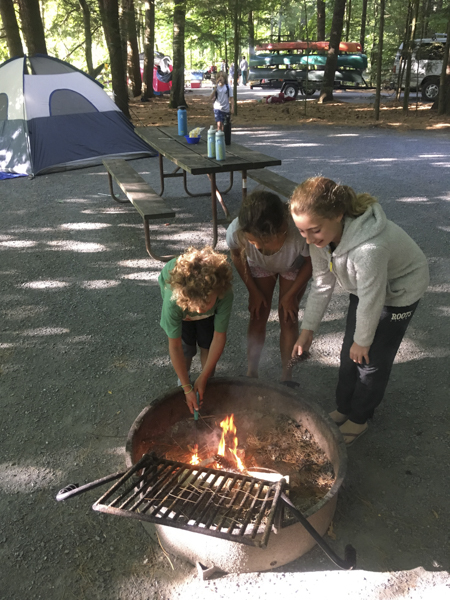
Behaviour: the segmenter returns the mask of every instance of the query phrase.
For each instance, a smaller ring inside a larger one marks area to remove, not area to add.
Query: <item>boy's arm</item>
[[[211,345],[209,349],[207,360],[199,376],[194,384],[194,391],[199,393],[200,402],[202,401],[208,379],[214,371],[216,365],[224,349],[226,342],[226,332],[219,332],[215,331]]]
[[[174,369],[181,382],[181,386],[190,386],[190,381],[182,346],[181,337],[177,338],[169,338],[169,354]],[[189,409],[192,414],[194,413],[194,409],[198,410],[198,405],[196,395],[193,388],[190,392],[186,394],[186,401]],[[186,387],[182,389],[187,391],[190,387]]]
[[[214,87],[209,98],[209,100],[215,100],[216,90],[216,88]]]
[[[257,286],[251,274],[247,261],[243,261],[241,251],[237,249],[231,249],[231,257],[236,269],[247,288],[249,292],[249,309],[251,318],[259,319],[259,313],[263,305],[267,308],[267,300]]]

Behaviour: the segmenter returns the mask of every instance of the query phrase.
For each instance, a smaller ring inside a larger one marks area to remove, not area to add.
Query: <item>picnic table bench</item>
[[[278,194],[287,198],[291,197],[294,191],[299,184],[288,179],[281,175],[267,169],[262,169],[258,170],[251,170],[247,171],[247,176],[268,188],[274,191]]]
[[[103,164],[107,170],[111,195],[113,199],[120,203],[131,203],[141,215],[143,219],[145,236],[146,249],[149,255],[156,260],[164,262],[171,260],[175,255],[160,256],[154,253],[151,247],[150,233],[149,228],[149,220],[175,218],[175,212],[167,206],[165,202],[137,172],[124,159],[103,159]],[[122,191],[126,195],[127,199],[120,199],[115,195],[113,187],[113,178]]]

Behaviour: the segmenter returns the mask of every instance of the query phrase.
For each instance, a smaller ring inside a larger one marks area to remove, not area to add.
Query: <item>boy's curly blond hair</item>
[[[202,249],[197,249],[193,247],[188,248],[186,252],[178,258],[174,267],[171,272],[167,282],[172,287],[172,297],[183,310],[189,310],[189,305],[206,303],[210,295],[215,292],[221,298],[232,286],[232,270],[226,255],[215,252],[211,247],[207,246]]]

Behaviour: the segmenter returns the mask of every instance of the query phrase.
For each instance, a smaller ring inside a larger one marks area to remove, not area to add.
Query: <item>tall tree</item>
[[[40,11],[39,0],[18,0],[20,17],[22,25],[22,29],[29,55],[40,53],[41,54],[47,54],[46,44],[43,24]]]
[[[240,5],[239,0],[231,0],[230,5],[230,9],[232,10],[234,31],[234,55],[235,75],[233,81],[233,93],[234,101],[233,114],[238,115],[237,88],[240,59]]]
[[[19,27],[17,21],[13,0],[0,0],[0,15],[5,31],[10,58],[22,56],[24,55],[20,34]]]
[[[253,15],[253,11],[248,12],[248,39],[249,53],[250,55],[254,54],[255,40],[255,33]]]
[[[130,118],[128,103],[128,92],[126,82],[126,77],[124,65],[122,57],[122,44],[120,32],[119,17],[118,0],[98,0],[102,22],[110,60],[111,68],[112,84],[115,102],[125,115]]]
[[[325,0],[317,0],[317,41],[325,41],[326,17]]]
[[[384,30],[385,6],[385,0],[380,0],[379,30],[378,53],[377,70],[376,93],[375,101],[374,105],[375,119],[379,120],[381,93],[382,65]]]
[[[409,107],[410,82],[411,82],[412,54],[414,43],[416,29],[419,9],[419,0],[413,0],[413,12],[409,38],[408,42],[407,53],[406,73],[404,94],[403,101],[403,112],[407,112]]]
[[[351,22],[352,10],[352,0],[347,0],[346,13],[345,41],[348,42],[349,40]]]
[[[142,87],[142,82],[140,68],[139,54],[137,34],[136,23],[136,15],[135,11],[134,0],[123,0],[122,8],[123,7],[125,21],[127,45],[128,50],[127,55],[127,68],[128,76],[131,82],[134,97],[141,95]]]
[[[170,108],[176,108],[182,105],[186,105],[184,93],[184,80],[185,58],[184,48],[185,34],[186,0],[175,0],[175,4],[173,18],[173,68],[172,85],[169,104]]]
[[[367,10],[368,0],[362,0],[362,9],[361,20],[360,35],[360,39],[361,51],[364,52],[365,48],[365,36],[366,28],[367,14]]]
[[[154,97],[153,83],[154,63],[155,28],[155,0],[146,0],[145,5],[145,33],[144,56],[144,77],[143,81],[144,87],[144,91],[142,99],[145,101]]]
[[[447,40],[444,49],[443,66],[440,79],[440,83],[438,101],[438,115],[450,114],[450,61],[449,63],[450,56],[450,18],[447,24]]]
[[[92,76],[94,76],[94,70],[92,56],[92,44],[91,21],[91,12],[87,0],[79,0],[80,5],[83,13],[83,18],[85,41],[85,56],[88,73]]]
[[[333,101],[333,96],[334,80],[337,63],[340,42],[342,34],[346,1],[347,0],[335,0],[333,16],[330,35],[329,49],[327,55],[327,60],[325,65],[324,74],[320,95],[318,102],[321,103],[331,101]]]

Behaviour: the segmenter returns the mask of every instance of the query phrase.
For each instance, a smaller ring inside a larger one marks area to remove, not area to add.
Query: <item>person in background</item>
[[[187,404],[191,413],[199,409],[197,393],[202,404],[208,379],[214,374],[216,365],[225,347],[227,330],[233,301],[232,280],[232,270],[226,255],[217,253],[210,246],[199,250],[191,247],[183,255],[168,262],[162,270],[158,280],[161,290],[163,302],[160,324],[168,337],[170,359],[185,395]],[[193,385],[190,380],[190,370],[192,359],[197,354],[197,344],[200,350],[200,357],[202,370]]]
[[[231,252],[233,262],[249,293],[248,305],[250,314],[247,337],[247,377],[258,377],[258,368],[266,334],[266,327],[271,309],[273,294],[278,279],[279,293],[278,309],[280,328],[281,374],[280,381],[289,387],[298,387],[298,383],[292,381],[292,368],[289,364],[293,346],[298,336],[298,317],[299,303],[304,293],[312,272],[308,246],[298,231],[290,215],[288,205],[275,194],[267,191],[254,191],[244,199],[238,216],[227,229],[226,240]]]
[[[220,71],[227,73],[228,69],[227,68],[227,63],[223,60],[222,59],[221,64]]]
[[[241,84],[245,86],[247,85],[248,77],[248,72],[249,66],[245,56],[243,54],[242,57],[239,67],[240,67],[241,75]]]
[[[235,68],[234,63],[231,63],[231,65],[229,71],[229,85],[231,86],[235,85],[234,84]]]
[[[290,201],[291,213],[295,224],[310,246],[313,269],[313,281],[305,309],[301,333],[294,346],[292,357],[308,351],[331,298],[336,281],[350,294],[345,333],[341,351],[338,383],[336,391],[337,409],[329,414],[339,427],[347,445],[351,444],[368,430],[368,421],[382,400],[396,354],[417,306],[429,283],[429,272],[426,258],[420,248],[399,226],[388,220],[378,201],[367,193],[358,195],[350,188],[323,177],[316,177],[307,180],[297,187]]]
[[[227,76],[225,72],[221,71],[218,75],[217,80],[217,85],[213,90],[210,96],[210,100],[213,100],[213,107],[215,120],[217,124],[217,131],[224,131],[224,120],[227,118],[231,118],[231,112],[233,109],[233,88],[227,82]]]

